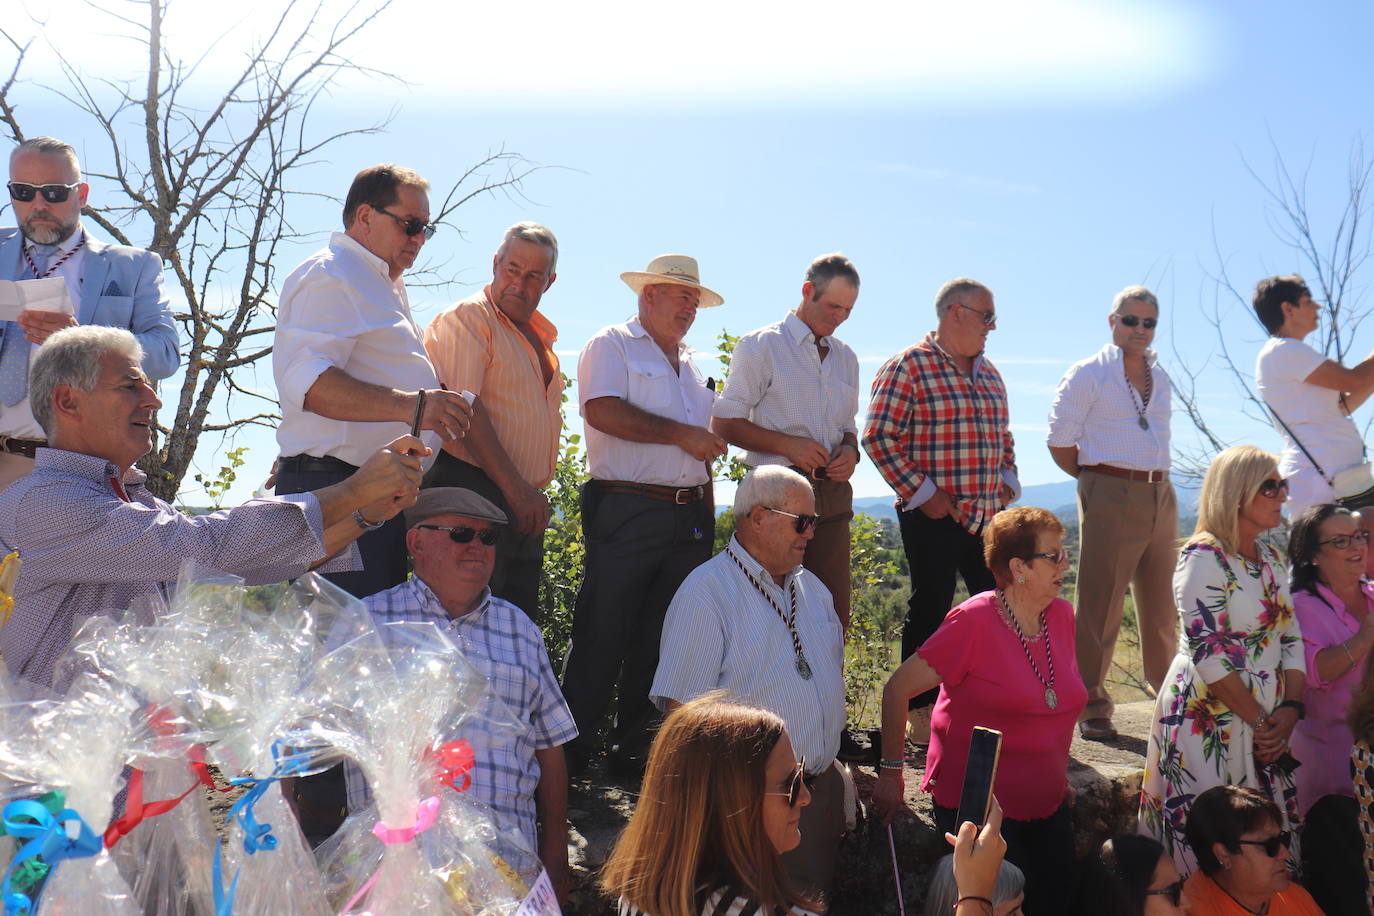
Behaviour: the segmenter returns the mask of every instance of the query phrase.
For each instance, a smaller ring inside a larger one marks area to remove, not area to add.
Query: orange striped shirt
[[[551,481],[559,447],[562,424],[560,408],[564,383],[553,348],[558,329],[537,310],[529,321],[553,368],[551,382],[545,387],[539,354],[524,335],[490,300],[485,289],[438,315],[424,332],[424,346],[442,384],[452,391],[468,390],[480,395],[500,442],[520,476],[531,485],[543,489]],[[456,458],[479,465],[461,440],[446,446]]]

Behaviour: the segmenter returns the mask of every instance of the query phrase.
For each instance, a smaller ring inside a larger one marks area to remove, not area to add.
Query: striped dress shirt
[[[931,497],[937,486],[949,493],[961,511],[964,528],[977,535],[987,520],[1004,506],[999,489],[1005,482],[1019,496],[1006,388],[995,366],[981,355],[974,359],[971,375],[965,375],[936,341],[933,334],[884,363],[875,377],[863,438],[864,448],[907,509],[917,507]]]
[[[549,384],[545,386],[540,357],[528,339],[488,297],[489,287],[438,315],[425,330],[424,345],[442,384],[452,391],[468,390],[480,396],[500,442],[520,478],[540,490],[551,482],[558,454],[562,427],[561,401],[565,383],[552,347],[557,338],[557,328],[536,310],[529,323],[554,371]],[[445,446],[455,457],[480,467],[463,439]]]
[[[728,547],[784,611],[789,610],[791,589],[797,590],[797,632],[814,677],[805,680],[797,671],[795,650],[788,626],[725,550],[692,571],[679,588],[667,612],[660,645],[660,661],[649,696],[662,709],[669,701],[686,702],[713,689],[726,689],[743,701],[772,711],[785,721],[796,754],[806,757],[809,772],[821,772],[833,762],[846,718],[843,666],[844,638],[829,591],[814,574],[800,566],[787,575],[781,588],[734,537]]]

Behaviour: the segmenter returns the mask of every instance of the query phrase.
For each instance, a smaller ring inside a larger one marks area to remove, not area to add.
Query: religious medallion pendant
[[[796,660],[796,669],[801,677],[806,680],[810,680],[813,676],[813,671],[809,663],[804,654],[798,654]]]
[[[1047,687],[1045,691],[1045,701],[1048,708],[1052,710],[1057,707],[1057,695],[1053,687]]]
[[[1142,415],[1138,417],[1138,424],[1142,430],[1149,430],[1149,423],[1146,417]]]

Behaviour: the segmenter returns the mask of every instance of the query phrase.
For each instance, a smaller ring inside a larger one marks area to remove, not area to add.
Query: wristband
[[[364,531],[373,531],[385,526],[386,519],[375,522],[369,522],[364,518],[359,510],[352,511],[352,518],[357,525]]]
[[[952,909],[957,910],[959,906],[966,902],[978,902],[986,905],[989,913],[995,913],[995,908],[993,902],[989,899],[984,897],[972,895],[966,895],[957,899]]]
[[[903,769],[905,765],[903,761],[888,761],[884,760],[879,763],[879,768],[881,769],[898,771]]]
[[[1305,719],[1306,710],[1304,702],[1293,700],[1286,700],[1278,704],[1277,709],[1290,708],[1295,710],[1299,720]]]

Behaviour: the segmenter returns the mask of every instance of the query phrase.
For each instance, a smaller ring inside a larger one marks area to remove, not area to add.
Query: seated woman
[[[1183,549],[1174,578],[1175,597],[1182,620],[1182,642],[1157,699],[1147,752],[1139,815],[1141,832],[1155,837],[1168,849],[1181,873],[1190,874],[1196,866],[1183,836],[1189,804],[1195,796],[1218,784],[1256,786],[1281,806],[1283,830],[1299,819],[1288,742],[1300,714],[1305,681],[1305,663],[1300,635],[1278,553],[1258,540],[1261,533],[1279,525],[1287,488],[1273,456],[1251,446],[1235,446],[1220,453],[1208,468],[1201,491],[1197,526]]]
[[[1000,729],[1004,736],[994,791],[1006,814],[1002,832],[1008,844],[1007,858],[1026,874],[1026,914],[1060,914],[1072,911],[1076,892],[1074,844],[1068,800],[1067,760],[1074,729],[1088,698],[1075,662],[1073,608],[1058,596],[1070,561],[1062,543],[1063,527],[1052,513],[1039,508],[1019,507],[999,512],[984,529],[984,557],[998,584],[997,590],[976,595],[951,611],[939,629],[891,677],[883,693],[882,763],[873,799],[878,815],[888,820],[904,803],[904,735],[909,698],[939,686],[923,788],[933,794],[936,827],[949,832],[955,820],[974,725]]]
[[[1293,756],[1302,763],[1295,773],[1299,808],[1303,816],[1301,852],[1306,885],[1328,916],[1369,916],[1366,901],[1367,884],[1360,861],[1362,847],[1350,762],[1354,740],[1346,721],[1352,696],[1360,678],[1360,664],[1374,646],[1374,585],[1364,579],[1369,537],[1349,511],[1329,503],[1307,509],[1294,524],[1289,538],[1290,588],[1303,639],[1307,672],[1304,718],[1296,724],[1291,740]]]
[[[1097,856],[1090,858],[1085,877],[1083,899],[1093,901],[1094,916],[1184,916],[1181,907],[1182,881],[1172,859],[1157,840],[1140,835],[1126,834],[1111,838],[1103,843]]]
[[[1281,811],[1265,793],[1251,787],[1219,786],[1206,790],[1195,799],[1187,819],[1186,837],[1197,858],[1198,870],[1183,884],[1184,904],[1191,916],[1245,916],[1262,913],[1271,916],[1322,916],[1322,911],[1307,891],[1292,882],[1287,863],[1289,834],[1283,830]]]

